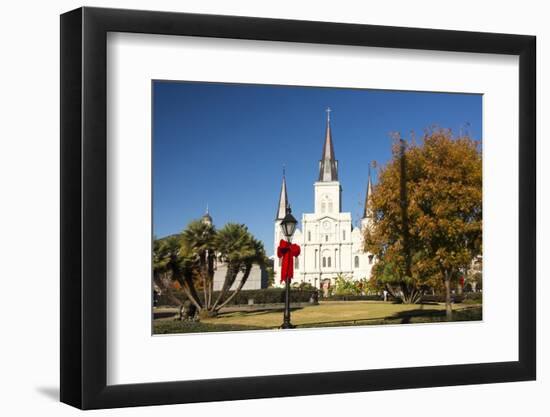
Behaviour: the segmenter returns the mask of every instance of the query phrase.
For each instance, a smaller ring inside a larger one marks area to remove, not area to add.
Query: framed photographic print
[[[61,401],[85,409],[533,380],[536,374],[535,219],[535,38],[530,36],[145,11],[82,8],[61,15]],[[169,352],[190,352],[179,361]]]

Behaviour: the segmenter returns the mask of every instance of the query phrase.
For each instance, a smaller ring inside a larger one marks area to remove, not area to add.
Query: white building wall
[[[265,288],[267,287],[267,271],[254,263],[249,276],[243,287],[243,290],[253,290]],[[224,263],[218,263],[214,276],[214,290],[218,291],[222,289],[227,269],[227,265]],[[237,288],[241,281],[242,273],[240,272],[230,289],[233,290]]]
[[[314,213],[303,213],[301,221],[302,229],[297,229],[291,242],[300,245],[301,253],[295,266],[293,283],[307,282],[319,289],[324,279],[330,279],[332,284],[339,273],[354,280],[369,279],[374,258],[369,259],[369,255],[363,251],[363,230],[369,224],[363,220],[361,228],[353,228],[351,212],[341,212],[341,187],[339,181],[319,182],[314,183],[315,190]],[[275,252],[281,238],[280,221],[276,219],[274,232],[275,240]],[[274,269],[275,273],[275,285],[280,285],[280,263],[275,253]]]

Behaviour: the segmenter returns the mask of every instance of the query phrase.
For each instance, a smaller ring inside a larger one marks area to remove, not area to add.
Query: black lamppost
[[[286,214],[281,223],[281,227],[283,234],[286,238],[290,245],[292,234],[293,236],[297,224],[297,220],[292,216],[290,207],[288,205],[286,209]],[[287,278],[285,282],[285,298],[284,319],[281,328],[284,329],[294,328],[295,326],[291,324],[290,319],[290,278]]]

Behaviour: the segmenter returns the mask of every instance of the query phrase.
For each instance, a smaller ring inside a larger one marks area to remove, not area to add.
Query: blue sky
[[[318,174],[318,162],[321,156],[326,123],[326,108],[331,107],[331,126],[336,157],[339,161],[339,177],[343,190],[343,211],[351,212],[355,222],[360,217],[365,193],[369,161],[375,160],[382,165],[391,158],[391,132],[399,132],[406,137],[413,130],[419,138],[426,128],[433,125],[450,128],[456,133],[467,125],[471,136],[480,140],[482,129],[482,95],[304,87],[153,81],[153,227],[155,236],[160,237],[179,232],[192,220],[203,216],[207,203],[216,226],[220,228],[227,222],[245,223],[255,236],[263,241],[269,255],[273,254],[273,224],[281,184],[282,168],[285,164],[289,198],[295,217],[300,221],[302,213],[313,211],[313,186]]]

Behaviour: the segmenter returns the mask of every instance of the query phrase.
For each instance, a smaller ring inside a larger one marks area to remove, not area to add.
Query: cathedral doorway
[[[331,280],[327,278],[328,279],[323,279],[321,282],[321,288],[323,293],[323,297],[325,298],[329,297],[330,294]]]

